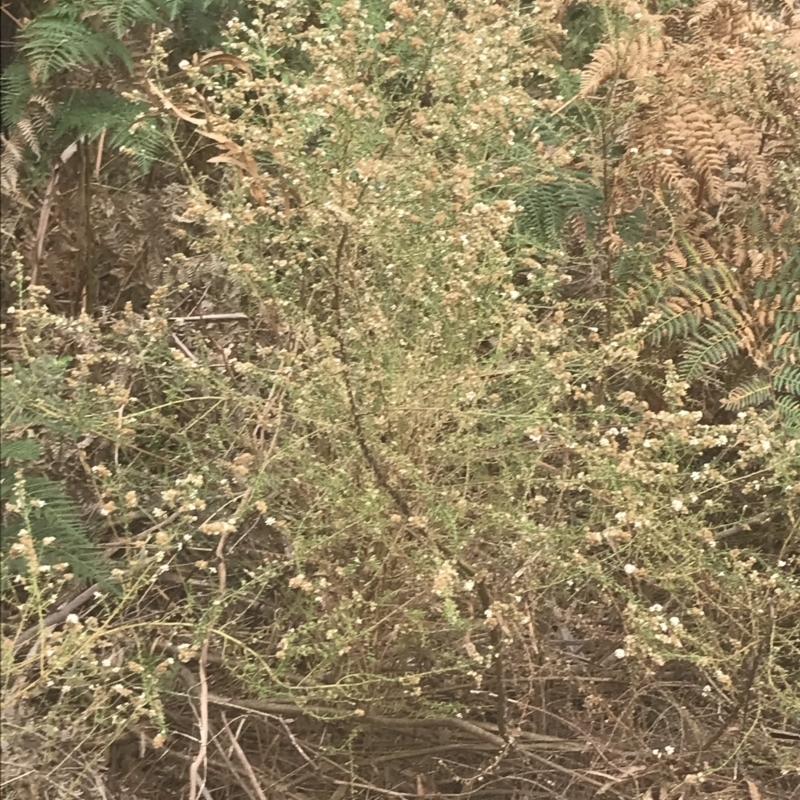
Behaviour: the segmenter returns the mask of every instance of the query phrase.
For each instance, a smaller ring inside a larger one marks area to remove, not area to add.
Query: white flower
[[[671,500],[671,505],[674,511],[679,512],[685,507],[683,501],[677,498]]]
[[[626,652],[623,648],[619,648],[614,651],[614,656],[618,659],[624,659],[626,656]]]
[[[632,564],[629,563],[624,566],[624,570],[627,575],[633,575],[637,570],[636,566]]]

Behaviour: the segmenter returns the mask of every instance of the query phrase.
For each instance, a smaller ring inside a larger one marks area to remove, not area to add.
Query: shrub
[[[219,186],[192,181],[181,213],[206,268],[176,253],[146,308],[70,320],[44,306],[40,292],[25,294],[11,316],[25,366],[56,353],[72,356],[63,380],[44,398],[21,395],[21,419],[47,418],[38,435],[51,442],[59,426],[88,434],[66,457],[85,461],[107,530],[95,536],[118,549],[112,574],[120,588],[58,626],[41,623],[61,587],[33,570],[17,575],[19,620],[40,620],[17,661],[11,635],[4,645],[7,714],[35,707],[55,729],[69,713],[79,746],[52,746],[33,771],[46,772],[56,751],[65,765],[89,764],[74,783],[85,788],[122,729],[180,759],[192,793],[235,780],[246,794],[298,771],[305,796],[412,789],[400,769],[415,777],[418,796],[448,781],[484,798],[531,789],[560,797],[610,791],[629,798],[657,788],[731,796],[744,763],[777,793],[795,779],[788,751],[771,732],[791,730],[798,715],[797,528],[800,439],[753,404],[720,421],[714,398],[699,408],[678,350],[674,361],[652,336],[657,320],[623,298],[641,287],[634,275],[642,256],[665,248],[648,192],[629,225],[645,232],[639,240],[606,242],[614,219],[591,152],[602,148],[591,125],[575,145],[576,122],[547,91],[557,74],[560,9],[460,3],[317,3],[289,0],[276,6],[253,2],[251,20],[231,19],[221,51],[180,65],[180,75],[153,86],[148,101],[193,129],[227,173]],[[275,742],[270,773],[256,755],[266,736]],[[147,762],[163,789],[170,771],[164,759]],[[245,713],[237,742],[225,713]],[[227,730],[237,761],[214,743]],[[591,120],[591,103],[576,99],[575,115]]]

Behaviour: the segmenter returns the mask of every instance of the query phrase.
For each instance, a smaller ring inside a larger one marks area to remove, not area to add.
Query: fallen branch
[[[228,313],[219,313],[196,315],[169,317],[169,321],[174,322],[207,322],[230,321],[248,321],[250,317],[246,314],[241,312],[232,312]]]
[[[753,524],[759,524],[770,521],[774,515],[776,511],[770,510],[761,513],[749,519],[734,525],[718,533],[714,534],[714,539],[718,541],[729,538],[740,533],[749,532]]]
[[[366,713],[362,716],[344,716],[340,710],[330,707],[313,705],[302,707],[294,704],[256,700],[238,700],[210,693],[207,700],[211,704],[228,707],[243,711],[251,711],[269,716],[282,715],[294,717],[303,716],[314,718],[333,718],[340,721],[344,720],[398,730],[449,728],[460,731],[501,749],[507,747],[509,743],[501,737],[495,726],[488,723],[477,724],[457,717],[398,718]],[[583,752],[592,745],[587,741],[565,739],[560,737],[524,732],[513,739],[515,748],[525,752],[530,748],[568,752]]]

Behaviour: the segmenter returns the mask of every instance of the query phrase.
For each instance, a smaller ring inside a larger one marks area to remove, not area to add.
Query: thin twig
[[[206,671],[206,664],[208,653],[209,638],[207,634],[203,641],[199,661],[200,709],[200,743],[198,752],[190,767],[190,800],[197,800],[198,787],[200,786],[199,773],[201,765],[205,765],[207,758],[209,721],[208,716],[208,699],[209,695]]]
[[[210,630],[207,628],[203,641],[199,660],[200,710],[200,743],[197,755],[191,765],[190,770],[190,800],[196,800],[196,788],[198,784],[198,775],[201,764],[206,764],[207,759],[209,724],[209,695],[206,669],[208,661]],[[220,536],[215,554],[217,559],[218,585],[217,589],[218,599],[222,600],[225,594],[227,570],[224,555],[224,550],[227,539],[228,533],[224,531]],[[240,503],[240,509],[245,505],[249,496],[252,492],[252,487],[245,494]]]
[[[34,249],[33,260],[33,264],[31,274],[31,285],[36,285],[38,278],[39,267],[44,251],[44,245],[49,225],[49,220],[52,208],[57,183],[59,175],[59,165],[57,163],[53,169],[45,191],[44,200],[40,212]]]
[[[226,753],[225,749],[219,741],[220,737],[216,735],[211,737],[211,741],[217,749],[225,764],[229,774],[236,776],[237,781],[250,800],[259,800],[252,792],[248,783],[245,778],[231,761],[230,757],[230,753]],[[230,751],[234,750],[231,746]]]
[[[267,800],[266,796],[261,789],[254,771],[249,761],[237,740],[230,729],[228,722],[223,711],[222,716],[224,725],[234,751],[248,776],[259,800]]]
[[[104,127],[101,132],[100,136],[98,140],[97,149],[94,172],[94,179],[98,182],[100,175],[104,146],[107,130],[108,129]]]
[[[182,341],[174,332],[170,335],[173,341],[181,352],[191,361],[196,362],[197,358],[192,352]]]

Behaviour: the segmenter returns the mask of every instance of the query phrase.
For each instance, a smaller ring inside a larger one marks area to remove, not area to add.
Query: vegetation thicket
[[[239,3],[58,0],[19,24],[13,64],[4,73],[2,380],[2,781],[9,798],[355,798],[459,796],[481,798],[791,798],[800,784],[800,189],[800,14],[793,4],[760,0],[529,2],[466,0],[244,0]]]

